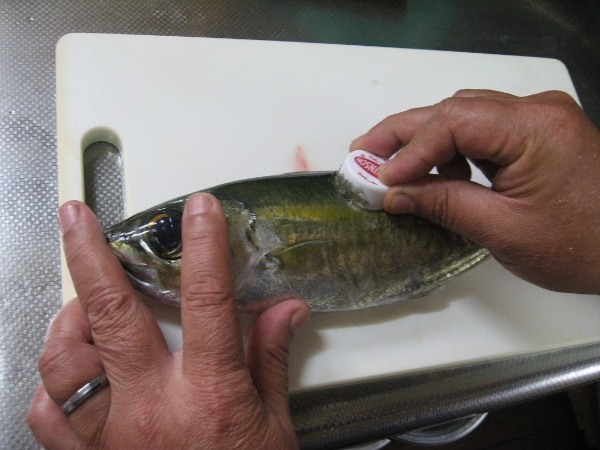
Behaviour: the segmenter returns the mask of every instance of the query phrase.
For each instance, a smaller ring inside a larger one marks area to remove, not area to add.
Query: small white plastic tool
[[[379,168],[386,160],[369,152],[362,150],[356,150],[349,154],[340,168],[338,172],[338,181],[341,189],[353,201],[362,207],[372,210],[379,210],[383,208],[383,200],[388,188],[377,176]]]

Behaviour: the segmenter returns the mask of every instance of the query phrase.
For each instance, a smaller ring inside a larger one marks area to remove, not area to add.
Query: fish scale
[[[380,211],[370,211],[353,204],[338,188],[335,172],[308,172],[238,181],[207,189],[220,200],[228,221],[228,236],[238,303],[244,311],[260,311],[277,300],[292,297],[301,297],[316,311],[334,311],[370,307],[425,294],[480,262],[489,254],[486,250],[435,224],[411,215],[393,215]],[[168,216],[181,215],[188,196],[184,196],[133,216],[107,230],[107,238],[136,286],[143,292],[160,300],[177,305],[180,300],[179,284],[180,266],[178,257],[161,257],[161,242],[175,243],[182,232],[170,223],[154,224],[150,220],[163,212]]]

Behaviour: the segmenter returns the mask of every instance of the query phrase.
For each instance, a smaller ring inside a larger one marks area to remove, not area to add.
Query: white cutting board
[[[132,214],[171,198],[228,181],[303,169],[335,170],[343,160],[350,142],[387,115],[412,107],[435,103],[462,88],[490,88],[521,95],[552,89],[560,89],[577,96],[565,66],[557,60],[523,57],[320,44],[197,38],[75,34],[62,37],[57,48],[57,99],[60,202],[83,198],[82,151],[93,139],[111,139],[119,145],[124,162],[127,214]],[[511,354],[523,353],[600,339],[600,297],[551,293],[517,279],[490,259],[433,295],[384,307],[345,313],[316,314],[295,339],[291,353],[290,388],[294,390],[330,385]],[[177,348],[181,343],[178,310],[162,306],[152,306],[172,348]],[[74,292],[67,275],[64,279],[64,298],[71,298]]]

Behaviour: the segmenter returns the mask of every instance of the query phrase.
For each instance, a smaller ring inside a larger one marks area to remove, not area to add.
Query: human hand
[[[516,275],[545,288],[561,291],[600,294],[600,133],[572,98],[565,93],[553,91],[522,97],[486,90],[463,90],[435,105],[411,110],[388,117],[351,144],[351,150],[362,149],[387,157],[403,147],[396,156],[381,167],[379,178],[391,187],[384,200],[384,208],[390,213],[413,213],[433,221],[489,249],[497,260]],[[491,182],[491,189],[469,181],[470,174],[467,158],[479,167]],[[436,166],[440,175],[428,174]]]
[[[67,261],[78,296],[63,308],[50,326],[39,364],[43,384],[37,389],[27,419],[36,437],[46,449],[91,448],[228,448],[295,448],[297,443],[288,408],[287,359],[288,341],[309,315],[308,305],[298,300],[288,300],[262,312],[253,326],[244,352],[237,308],[234,302],[225,219],[218,201],[210,195],[198,194],[189,199],[183,218],[182,307],[183,350],[171,354],[153,317],[136,295],[118,261],[107,245],[99,223],[89,209],[79,202],[68,202],[59,212]],[[111,385],[97,392],[67,417],[60,407],[77,389],[105,371]]]

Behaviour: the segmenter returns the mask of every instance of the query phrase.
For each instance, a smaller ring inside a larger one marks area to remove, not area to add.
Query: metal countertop
[[[24,417],[38,379],[36,363],[47,324],[61,305],[59,237],[55,214],[58,204],[55,115],[54,46],[62,35],[73,32],[119,33],[240,38],[352,44],[536,56],[560,59],[567,65],[584,108],[596,124],[600,126],[600,3],[596,0],[546,0],[534,1],[512,0],[399,1],[385,0],[258,0],[250,3],[239,0],[147,0],[86,2],[82,0],[48,1],[0,0],[0,235],[4,256],[0,262],[2,309],[0,316],[0,384],[1,420],[0,448],[37,448]],[[353,387],[354,391],[342,390],[293,396],[292,403],[294,418],[304,447],[337,446],[398,432],[483,408],[495,408],[600,378],[600,345],[593,345],[553,355],[503,363],[503,370],[513,370],[516,382],[488,392],[469,390],[468,384],[452,399],[427,398],[434,407],[412,404],[411,386],[426,386],[434,393],[435,382],[443,383],[462,373],[458,370]],[[383,398],[409,405],[395,410],[394,418],[372,415],[368,421],[357,423],[340,416],[340,405],[361,404]],[[468,369],[490,377],[500,366],[482,366]],[[328,433],[334,420],[344,422],[336,433]],[[536,368],[525,377],[524,367]]]

